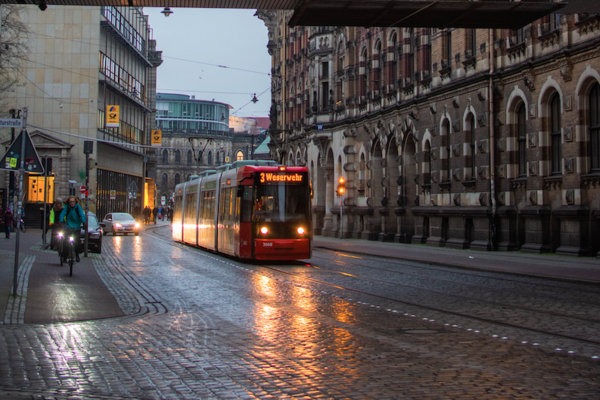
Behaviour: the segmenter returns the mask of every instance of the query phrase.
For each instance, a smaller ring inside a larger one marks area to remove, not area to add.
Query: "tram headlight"
[[[303,235],[305,232],[304,228],[303,227],[299,227],[297,230],[297,232],[299,235]]]
[[[74,242],[74,238],[73,237],[69,237],[69,241],[72,242]]]
[[[63,238],[63,234],[64,233],[60,232],[59,231],[58,236],[61,240]]]
[[[267,232],[269,232],[267,227],[262,227],[260,230],[261,234],[265,235],[269,233]]]

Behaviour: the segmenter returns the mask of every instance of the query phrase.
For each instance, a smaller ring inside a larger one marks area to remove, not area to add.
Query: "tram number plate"
[[[273,247],[273,243],[271,242],[263,242],[262,245],[263,243],[263,247]]]

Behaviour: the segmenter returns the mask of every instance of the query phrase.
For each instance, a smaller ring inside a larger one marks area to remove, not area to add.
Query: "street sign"
[[[119,126],[120,114],[120,106],[116,105],[108,105],[106,109],[106,127],[111,128],[118,128]]]
[[[110,190],[110,200],[115,200],[116,198],[116,190]]]
[[[86,188],[83,184],[81,187],[80,185],[80,191],[82,194],[86,192]]]
[[[135,181],[131,181],[131,182],[128,187],[128,191],[131,192],[137,192],[138,190],[138,189],[137,185]]]
[[[160,130],[152,130],[151,145],[153,147],[160,147],[162,143],[162,131]]]
[[[8,118],[0,118],[0,128],[21,128],[23,125],[23,121],[22,119]]]
[[[129,197],[127,198],[131,199],[135,199],[137,196],[137,192],[135,191],[131,192],[129,192]]]
[[[43,174],[44,170],[42,164],[35,148],[27,131],[23,130],[9,148],[4,156],[0,160],[0,169],[16,171],[20,169],[22,141],[25,140],[24,167],[24,172]]]

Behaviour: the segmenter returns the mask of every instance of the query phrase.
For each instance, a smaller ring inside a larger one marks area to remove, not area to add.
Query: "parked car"
[[[91,212],[87,212],[88,230],[88,250],[98,253],[101,253],[102,246],[102,242],[103,230],[99,223],[95,214]],[[82,227],[81,234],[81,243],[83,247],[85,240],[85,231]]]
[[[140,225],[134,218],[131,214],[127,213],[119,212],[110,213],[105,216],[103,221],[99,224],[104,228],[103,231],[104,235],[110,232],[114,235],[121,233],[125,235],[129,233],[134,233],[136,236],[139,235]]]

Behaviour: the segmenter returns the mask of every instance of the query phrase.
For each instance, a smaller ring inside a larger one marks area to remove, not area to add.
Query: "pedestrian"
[[[14,223],[14,217],[9,208],[4,215],[5,229],[6,235],[6,239],[10,238],[11,229]]]
[[[158,223],[157,222],[157,216],[159,212],[159,210],[157,206],[155,206],[152,211],[154,224]]]
[[[71,196],[67,198],[66,207],[62,211],[59,218],[59,221],[65,221],[65,228],[68,233],[74,237],[74,244],[76,257],[76,261],[80,263],[80,258],[79,256],[81,244],[80,243],[81,225],[85,223],[86,219],[84,212],[81,206],[79,205],[75,196]]]
[[[169,222],[170,220],[172,224],[173,218],[173,208],[169,207],[168,214]]]

